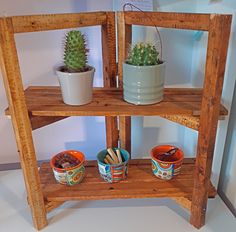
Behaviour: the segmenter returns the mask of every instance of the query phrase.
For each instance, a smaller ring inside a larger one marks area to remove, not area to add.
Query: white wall
[[[235,51],[236,47],[236,30],[235,28],[236,4],[234,0],[222,0],[218,1],[212,0],[205,1],[197,0],[197,12],[208,13],[212,13],[233,14],[233,19],[231,29],[231,34],[228,53],[227,63],[224,83],[222,95],[222,102],[227,108],[230,111],[235,83],[235,71],[236,73],[235,65],[236,55]],[[204,32],[203,36],[199,40],[195,42],[194,49],[192,64],[192,80],[193,86],[202,86],[205,69],[204,65],[206,57],[207,33]],[[228,128],[229,117],[227,117],[226,120],[219,122],[214,155],[213,170],[213,182],[217,183],[220,175],[220,171],[226,136]],[[188,141],[191,142],[191,139]]]
[[[37,130],[33,134],[37,152],[37,157],[39,160],[44,159],[48,159],[54,154],[62,150],[76,148],[85,152],[88,158],[95,157],[95,154],[105,146],[105,130],[103,117],[72,117],[65,120]],[[61,63],[62,55],[62,41],[65,31],[51,31],[49,32],[40,33],[18,34],[16,37],[18,52],[24,85],[25,87],[31,85],[59,85],[53,70],[55,66]],[[0,15],[17,15],[32,14],[78,12],[83,11],[112,10],[112,0],[100,0],[98,4],[91,0],[86,1],[66,0],[68,1],[60,0],[56,1],[52,0],[43,1],[29,0],[23,0],[19,3],[17,0],[7,1],[0,1]],[[7,163],[16,162],[19,160],[15,143],[11,122],[4,114],[4,109],[8,106],[3,85],[2,78],[0,78],[0,145],[1,149],[0,154],[0,163]],[[88,42],[92,55],[89,60],[96,68],[95,86],[102,85],[101,54],[101,47],[98,42],[100,38],[100,33],[99,28],[92,28],[85,31],[88,36]]]

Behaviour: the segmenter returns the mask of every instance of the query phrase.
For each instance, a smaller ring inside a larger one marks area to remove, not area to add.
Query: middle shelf
[[[198,88],[166,88],[164,91],[164,98],[162,102],[151,105],[135,105],[128,103],[123,100],[123,94],[122,89],[112,88],[94,88],[93,95],[93,101],[87,105],[77,106],[71,106],[63,103],[60,88],[55,86],[30,86],[24,92],[27,106],[33,130],[60,120],[70,116],[159,116],[178,123],[195,130],[199,130],[199,123],[202,95],[202,89]],[[226,108],[221,104],[220,109],[219,119],[224,119],[228,112]],[[7,109],[5,114],[10,115],[9,109]]]
[[[167,197],[171,198],[180,197],[184,197],[191,199],[192,195],[194,178],[193,171],[194,171],[195,159],[191,158],[184,159],[184,160],[180,174],[169,181],[162,180],[154,176],[152,172],[150,159],[137,159],[130,160],[129,164],[128,175],[126,179],[118,183],[109,184],[103,181],[99,174],[97,163],[96,161],[88,161],[86,165],[86,175],[84,179],[80,184],[72,186],[67,186],[57,183],[54,177],[49,163],[43,163],[40,169],[41,184],[44,196],[47,201],[58,201],[81,200],[91,200],[112,199],[135,198],[146,198]],[[212,184],[210,183],[208,195],[210,197],[215,197],[216,191]]]
[[[64,104],[62,100],[61,92],[59,87],[43,86],[44,87],[33,86],[26,89],[25,92],[26,101],[29,112],[34,116],[129,116],[138,115],[142,116],[161,115],[174,115],[199,116],[201,107],[202,89],[196,88],[166,88],[164,91],[164,98],[162,102],[151,105],[135,105],[128,103],[123,100],[122,91],[121,89],[113,88],[94,88],[93,97],[93,101],[88,104],[80,106],[72,106]],[[220,111],[220,115],[223,116],[227,115],[227,109],[221,105]]]

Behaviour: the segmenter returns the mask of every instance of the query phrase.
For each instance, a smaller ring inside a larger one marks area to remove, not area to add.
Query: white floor
[[[207,215],[206,224],[202,229],[198,230],[192,227],[188,222],[189,213],[182,209],[171,200],[163,199],[144,199],[122,200],[96,201],[68,202],[63,205],[49,214],[49,225],[41,231],[46,232],[58,232],[71,231],[92,232],[96,231],[100,232],[141,232],[158,231],[173,232],[192,232],[196,231],[203,232],[232,232],[236,231],[236,220],[219,197],[213,200],[209,200]],[[13,171],[4,171],[0,172],[0,232],[28,232],[35,231],[32,225],[30,212],[26,202],[26,195],[21,170],[15,170]]]

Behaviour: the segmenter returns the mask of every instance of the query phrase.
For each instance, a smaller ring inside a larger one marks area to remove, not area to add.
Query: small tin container
[[[85,172],[84,162],[85,160],[84,154],[82,152],[73,150],[68,150],[59,153],[54,156],[53,157],[50,162],[51,167],[53,171],[55,179],[61,184],[67,185],[71,186],[79,183],[83,180]],[[62,156],[63,154],[67,154],[79,160],[80,162],[79,164],[73,167],[65,168],[59,168],[55,166],[55,163],[57,158]]]
[[[104,163],[104,158],[105,158],[107,154],[107,150],[105,149],[101,151],[97,154],[97,160],[98,164],[99,172],[101,176],[106,182],[113,183],[118,182],[126,178],[128,173],[128,162],[130,158],[130,156],[129,152],[123,149],[117,148],[113,148],[113,151],[115,151],[115,149],[119,149],[122,157],[122,163],[120,164],[108,164]]]
[[[172,155],[170,156],[172,157],[174,161],[171,161],[169,162],[158,159],[158,155],[163,154],[171,150],[172,149],[176,148],[175,146],[167,145],[161,145],[153,148],[150,153],[151,153],[152,169],[153,172],[156,177],[166,180],[169,180],[180,173],[182,163],[184,158],[184,154],[182,150],[178,148],[176,152]]]

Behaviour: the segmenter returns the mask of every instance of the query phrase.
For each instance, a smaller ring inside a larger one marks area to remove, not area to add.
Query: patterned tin
[[[128,173],[128,162],[130,158],[130,154],[125,150],[123,149],[119,149],[122,157],[123,162],[120,164],[113,164],[115,165],[106,164],[104,163],[104,159],[107,154],[107,150],[105,149],[101,151],[100,151],[97,156],[97,160],[98,164],[99,172],[102,178],[106,181],[110,183],[118,182],[126,178],[126,177]]]
[[[50,164],[52,168],[54,175],[55,179],[61,184],[67,185],[71,186],[79,183],[83,180],[85,172],[84,162],[85,160],[84,155],[82,152],[71,150],[67,150],[69,151],[64,151],[56,155],[51,159]],[[55,161],[56,157],[61,155],[63,154],[67,154],[71,155],[80,160],[80,164],[77,165],[71,168],[59,168],[55,167]]]
[[[181,167],[183,161],[184,155],[182,150],[178,149],[174,155],[173,155],[176,161],[170,162],[162,161],[157,158],[158,155],[166,152],[176,147],[169,145],[161,145],[155,147],[151,150],[151,154],[152,170],[155,176],[157,176],[157,177],[165,180],[169,180],[174,176],[178,175],[180,173]]]

